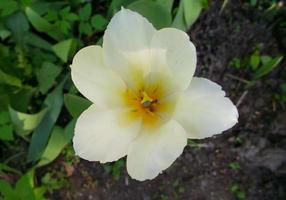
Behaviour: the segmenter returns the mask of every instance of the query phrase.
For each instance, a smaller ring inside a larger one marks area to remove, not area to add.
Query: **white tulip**
[[[91,161],[98,161],[102,163],[115,161],[127,155],[127,171],[132,178],[142,181],[148,179],[152,179],[172,164],[182,153],[188,138],[203,138],[212,136],[232,127],[238,122],[238,110],[217,84],[204,78],[193,77],[196,65],[196,49],[186,33],[174,28],[164,28],[157,31],[148,20],[135,12],[122,8],[111,20],[105,32],[103,40],[103,46],[89,46],[82,49],[75,55],[71,67],[72,80],[80,92],[94,104],[81,114],[77,121],[73,140],[73,144],[76,154],[82,158]]]

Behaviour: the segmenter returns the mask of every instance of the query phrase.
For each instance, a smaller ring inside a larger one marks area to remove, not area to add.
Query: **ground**
[[[266,76],[259,80],[251,87],[247,87],[242,80],[251,78],[249,71],[237,69],[230,65],[230,61],[234,58],[243,58],[251,53],[253,46],[258,44],[262,45],[262,52],[271,55],[276,55],[284,50],[277,41],[277,35],[265,19],[261,17],[262,13],[245,4],[239,3],[229,3],[221,12],[221,3],[211,2],[209,8],[203,12],[188,32],[197,49],[198,55],[198,65],[195,76],[205,77],[222,85],[227,94],[238,107],[240,117],[237,125],[224,133],[206,139],[191,142],[185,149],[182,155],[175,161],[173,165],[152,181],[139,182],[131,179],[126,172],[125,163],[119,169],[119,175],[110,173],[107,166],[99,163],[80,160],[64,167],[67,181],[66,186],[58,190],[54,190],[50,195],[52,199],[77,199],[136,200],[163,199],[224,200],[240,199],[267,200],[286,199],[286,147],[285,130],[286,115],[285,108],[274,100],[274,95],[285,78],[285,71],[286,64],[285,59],[281,65]],[[63,169],[63,158],[61,157],[53,164],[40,170],[39,175],[46,171]]]

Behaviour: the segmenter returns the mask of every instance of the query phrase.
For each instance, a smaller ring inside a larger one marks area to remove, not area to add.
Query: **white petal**
[[[119,12],[114,15],[106,29],[103,40],[104,60],[105,63],[121,74],[124,79],[130,77],[130,70],[134,71],[134,67],[138,70],[142,70],[147,72],[149,67],[149,49],[151,40],[153,35],[156,30],[151,23],[148,22],[148,20],[137,13],[127,9],[122,8]]]
[[[75,134],[73,139],[73,143],[74,149],[77,155],[84,159],[91,161],[99,161],[103,163],[117,160],[122,157],[126,155],[128,150],[129,145],[133,139],[137,136],[141,126],[141,120],[135,120],[131,122],[127,123],[121,119],[124,114],[124,110],[108,110],[98,109],[94,104],[81,114],[81,115],[77,121],[75,128]]]
[[[181,89],[186,89],[189,85],[191,81],[193,75],[195,71],[197,58],[196,49],[192,42],[189,40],[189,36],[184,32],[180,30],[172,28],[165,28],[156,32],[153,36],[151,44],[151,52],[153,61],[152,64],[152,69],[163,71],[161,70],[168,70],[169,72],[174,78],[177,83]]]
[[[72,63],[71,67],[71,71],[72,79],[75,85],[82,94],[90,100],[100,106],[106,106],[110,107],[119,103],[119,99],[120,95],[126,88],[126,87],[122,79],[103,64],[102,48],[99,46],[89,46],[80,50],[75,56]]]
[[[212,136],[230,128],[236,124],[238,120],[238,113],[237,109],[233,104],[229,98],[225,97],[225,93],[220,86],[213,82],[207,79],[194,77],[191,82],[190,86],[182,95],[178,101],[174,114],[174,118],[184,127],[187,132],[189,138],[199,139]]]
[[[172,120],[155,130],[151,131],[146,130],[140,133],[138,137],[134,141],[130,147],[127,157],[127,170],[130,176],[135,179],[142,181],[148,179],[152,179],[158,175],[162,171],[169,167],[181,154],[183,150],[187,143],[187,138],[184,130],[177,122]]]

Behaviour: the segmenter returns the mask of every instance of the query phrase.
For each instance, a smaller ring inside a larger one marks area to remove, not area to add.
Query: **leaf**
[[[98,14],[96,15],[94,15],[91,19],[91,24],[97,31],[101,31],[105,29],[107,25],[108,22],[102,15]]]
[[[25,41],[26,43],[35,47],[36,47],[47,50],[51,51],[52,49],[51,50],[52,45],[47,41],[35,34],[31,32],[28,32],[26,36]]]
[[[11,107],[9,107],[9,111],[12,123],[13,123],[15,130],[20,136],[26,136],[32,132],[39,124],[47,111],[47,109],[44,109],[39,112],[35,114],[28,114],[16,111]]]
[[[67,62],[68,57],[71,47],[72,47],[73,39],[67,39],[69,40],[65,40],[58,43],[52,46],[52,48],[55,53],[63,62]]]
[[[36,30],[40,32],[46,32],[50,31],[54,29],[54,26],[51,24],[37,13],[31,8],[30,7],[26,7],[25,12],[28,18],[28,19]]]
[[[18,10],[18,5],[17,1],[13,0],[3,0],[1,1],[0,2],[0,16],[2,17],[7,16],[11,14],[17,10]]]
[[[1,40],[5,40],[7,38],[11,35],[11,32],[10,31],[5,29],[1,29],[0,32],[0,36]]]
[[[202,0],[183,0],[184,14],[185,20],[187,27],[185,28],[189,28],[196,20],[198,18],[201,11],[203,7],[202,6]]]
[[[165,6],[161,6],[159,3],[148,0],[138,0],[128,5],[127,8],[128,8],[139,13],[145,17],[158,29],[165,27],[168,27],[171,23],[171,15],[169,11],[167,10]]]
[[[34,92],[35,92],[35,88],[29,87],[30,86],[25,86],[21,88],[22,89],[16,91],[9,95],[9,102],[10,106],[11,106],[15,109],[22,112],[26,112],[32,96],[33,96]],[[20,98],[20,102],[19,100]]]
[[[263,65],[255,72],[254,79],[256,79],[260,78],[265,75],[272,71],[273,69],[277,67],[282,60],[283,58],[283,56],[279,56],[275,58],[274,58],[267,62]]]
[[[63,91],[63,86],[66,80],[66,77],[47,97],[44,102],[44,105],[46,105],[48,109],[48,110],[46,114],[39,125],[38,126],[33,133],[31,140],[31,143],[29,147],[28,156],[27,160],[29,162],[38,160],[41,156],[44,150],[47,143],[52,130],[57,119],[60,113],[63,103],[63,96],[62,89]]]
[[[10,118],[9,113],[5,111],[6,112],[0,112],[0,125],[6,125],[4,124],[10,123]]]
[[[79,14],[79,16],[82,21],[85,21],[89,20],[90,16],[91,18],[91,13],[92,9],[91,8],[91,4],[89,3],[87,3],[84,7],[80,9]]]
[[[182,30],[185,31],[194,23],[199,16],[200,13],[203,7],[204,7],[207,5],[207,1],[203,0],[182,0],[179,5],[177,12],[172,24],[172,27],[174,27]]]
[[[31,8],[30,7],[26,7],[25,12],[28,19],[37,31],[46,33],[51,37],[58,41],[65,37],[64,36],[55,26],[49,23],[46,19],[42,17]]]
[[[156,0],[157,3],[164,7],[165,7],[166,10],[170,13],[171,13],[174,1],[175,0]]]
[[[47,164],[53,161],[59,155],[63,148],[67,145],[69,141],[65,139],[64,131],[61,127],[55,126],[52,133],[46,148],[42,156],[41,155],[41,159],[37,165],[39,167]]]
[[[19,199],[23,199],[36,200],[36,198],[34,192],[35,187],[34,186],[34,172],[35,171],[31,170],[21,177],[17,182],[15,187],[15,191],[19,197]]]
[[[26,17],[23,12],[19,11],[8,17],[7,22],[7,26],[12,33],[13,38],[14,38],[17,43],[22,43],[24,38],[23,35],[24,35],[28,32],[29,28],[29,24]]]
[[[91,35],[90,34],[92,33],[92,29],[91,25],[87,22],[81,22],[79,25],[79,30],[81,34]]]
[[[253,71],[255,71],[259,65],[260,63],[260,57],[258,53],[259,52],[255,52],[255,53],[251,55],[250,60],[250,64]]]
[[[64,102],[67,109],[71,115],[75,118],[79,117],[80,114],[89,107],[92,103],[86,99],[85,99],[81,97],[69,94],[65,94],[64,97]]]
[[[177,12],[174,19],[172,23],[172,27],[177,28],[181,30],[186,31],[187,29],[187,27],[184,16],[184,10],[183,1],[181,1],[178,8]]]
[[[114,14],[120,10],[122,6],[125,7],[131,3],[135,1],[136,0],[112,0],[112,1],[108,9],[108,17],[111,18]]]
[[[7,200],[12,200],[16,199],[14,200],[18,199],[17,195],[14,191],[11,185],[7,182],[3,180],[0,180],[0,196],[3,195],[4,199]]]
[[[21,80],[16,77],[15,77],[4,72],[0,69],[0,83],[1,83],[13,86],[21,87],[22,85]]]
[[[14,139],[13,132],[13,128],[11,124],[7,124],[9,125],[4,125],[0,126],[0,140],[11,141],[15,140]]]
[[[39,82],[39,90],[44,94],[53,86],[57,77],[60,73],[61,72],[61,68],[57,66],[52,63],[48,62],[44,62],[41,67],[36,73],[38,82]]]
[[[73,139],[74,134],[74,130],[76,122],[76,119],[72,119],[69,123],[65,128],[64,133],[65,138],[67,141],[71,141],[72,137]]]

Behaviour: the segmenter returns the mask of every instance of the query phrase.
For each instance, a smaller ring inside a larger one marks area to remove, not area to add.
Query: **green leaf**
[[[91,24],[97,31],[101,31],[105,29],[108,22],[102,15],[98,14],[96,15],[94,15],[91,19]]]
[[[58,41],[65,37],[64,36],[57,28],[57,27],[49,23],[46,19],[42,17],[31,8],[30,7],[26,7],[25,12],[28,19],[37,31],[46,33],[51,37]]]
[[[28,172],[18,180],[15,187],[15,191],[19,197],[19,199],[23,199],[36,200],[35,194],[34,191],[36,189],[34,185],[34,171],[32,170]]]
[[[260,57],[258,53],[259,52],[255,52],[255,53],[251,55],[250,60],[250,64],[253,71],[255,71],[259,65],[260,63]]]
[[[28,19],[37,31],[42,32],[46,32],[50,31],[54,29],[54,26],[47,21],[47,20],[42,17],[32,9],[30,7],[26,7],[25,12],[28,18]]]
[[[170,12],[165,8],[167,7],[163,6],[160,4],[159,3],[148,0],[138,0],[128,5],[127,8],[128,8],[139,13],[148,19],[157,29],[170,26],[172,18]]]
[[[1,40],[5,40],[7,38],[11,35],[11,32],[10,31],[5,29],[1,29],[0,32],[0,36]]]
[[[11,124],[7,124],[9,125],[1,125],[0,128],[0,140],[11,141],[15,140],[14,139],[13,132],[13,128]]]
[[[57,66],[52,63],[48,62],[44,62],[41,67],[36,73],[38,82],[39,82],[39,90],[44,94],[53,86],[57,77],[60,73],[61,72],[61,68]]]
[[[10,119],[9,112],[5,111],[6,112],[0,112],[0,125],[4,125],[8,123],[10,123],[11,120]]]
[[[38,167],[41,166],[45,165],[55,160],[62,150],[68,143],[69,141],[65,139],[64,131],[61,127],[55,126],[52,133],[46,148],[38,164],[37,165]]]
[[[21,87],[22,85],[21,80],[15,77],[4,72],[0,69],[0,83],[9,85],[14,86]]]
[[[69,40],[65,40],[58,43],[52,46],[52,48],[55,53],[63,62],[67,62],[69,53],[72,46],[73,40],[74,39],[67,39]]]
[[[64,97],[64,102],[67,109],[71,115],[75,118],[79,117],[79,115],[91,105],[91,102],[86,99],[85,99],[81,97],[69,94],[65,94]]]
[[[66,77],[47,97],[44,102],[44,103],[48,108],[48,110],[46,114],[39,125],[38,126],[33,133],[31,140],[31,143],[29,147],[28,156],[27,160],[29,162],[38,160],[41,156],[44,150],[47,143],[52,130],[59,115],[63,104],[63,86],[66,80]]]
[[[91,25],[87,22],[81,22],[79,25],[79,30],[81,34],[91,35],[90,34],[92,33],[92,29]]]
[[[202,2],[202,0],[183,0],[184,14],[185,20],[187,27],[185,28],[189,28],[196,20],[198,18],[201,11],[203,7]]]
[[[206,5],[207,7],[207,1],[205,0],[182,0],[179,5],[176,15],[172,24],[172,28],[173,27],[180,29],[184,31],[188,30],[190,27],[196,20],[198,18],[201,11]]]
[[[0,180],[0,196],[3,195],[4,199],[7,200],[17,200],[18,198],[16,192],[15,193],[11,185],[7,182],[3,180]]]
[[[9,107],[9,111],[12,123],[13,123],[15,130],[20,136],[26,136],[34,130],[39,124],[47,111],[47,109],[43,109],[43,110],[35,114],[28,114],[16,111],[11,107]]]
[[[28,32],[26,35],[25,41],[26,43],[35,47],[36,47],[47,50],[51,51],[52,49],[51,50],[52,45],[47,41],[35,34],[31,32]]]
[[[0,2],[0,16],[2,17],[7,16],[11,14],[17,10],[18,10],[18,5],[17,1],[13,0],[3,0],[1,1]]]
[[[174,0],[156,0],[157,3],[166,8],[164,9],[166,10],[170,13],[171,13],[173,4],[174,2]]]
[[[275,68],[277,67],[282,60],[283,58],[283,56],[279,56],[270,60],[264,64],[255,72],[254,79],[257,79],[262,77],[263,76],[264,76],[269,73]]]
[[[184,16],[184,10],[183,1],[180,2],[180,3],[174,19],[172,23],[172,27],[185,31],[187,30],[187,27]]]
[[[72,137],[73,139],[74,134],[74,130],[76,122],[76,119],[72,119],[66,127],[65,126],[64,133],[65,138],[67,141],[71,141]]]
[[[32,88],[28,86],[24,86],[19,90],[15,91],[11,94],[9,96],[9,102],[10,106],[17,110],[22,112],[26,112],[32,96],[33,96],[34,92],[35,92],[35,88]]]
[[[113,16],[114,14],[120,10],[122,6],[125,7],[131,3],[135,1],[136,0],[113,0],[110,5],[108,9],[108,16],[109,18]]]
[[[7,22],[7,26],[12,33],[12,35],[16,42],[21,44],[22,43],[24,38],[23,36],[28,32],[29,28],[29,24],[26,17],[23,12],[19,11],[8,17]]]
[[[85,21],[89,20],[90,16],[91,18],[91,13],[92,9],[91,8],[91,4],[89,3],[87,3],[84,7],[80,9],[79,14],[79,16],[82,21]]]

